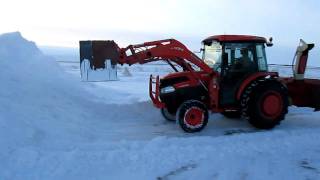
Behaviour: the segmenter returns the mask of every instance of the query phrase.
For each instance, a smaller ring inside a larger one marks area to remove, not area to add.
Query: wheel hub
[[[184,118],[184,121],[187,127],[188,126],[190,128],[196,128],[200,127],[203,123],[204,119],[204,113],[202,109],[195,107],[193,107],[188,110],[187,111]]]
[[[266,116],[270,118],[274,118],[278,116],[281,112],[283,105],[282,99],[280,94],[276,92],[268,92],[264,97],[262,101],[262,111],[265,115]]]

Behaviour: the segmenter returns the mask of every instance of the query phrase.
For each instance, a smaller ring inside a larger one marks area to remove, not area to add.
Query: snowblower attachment
[[[291,99],[290,98],[292,105],[299,107],[310,107],[315,109],[315,111],[320,111],[320,80],[316,79],[305,78],[304,76],[307,65],[308,56],[309,52],[314,46],[314,44],[308,44],[301,39],[299,45],[297,48],[294,59],[293,68],[293,77],[287,78],[280,78],[281,81],[287,86],[289,95]]]
[[[119,48],[114,41],[80,41],[80,63],[81,77],[82,81],[104,81],[117,80],[117,64],[119,57]]]

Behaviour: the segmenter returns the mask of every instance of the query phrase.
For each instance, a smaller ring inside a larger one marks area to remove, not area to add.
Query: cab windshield
[[[221,62],[222,56],[222,47],[220,43],[215,41],[214,41],[211,43],[205,44],[204,47],[203,59],[205,63],[216,71],[219,71],[220,69]]]

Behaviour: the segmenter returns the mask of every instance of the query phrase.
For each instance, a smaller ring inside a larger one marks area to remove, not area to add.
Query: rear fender
[[[262,78],[273,77],[278,77],[278,73],[276,72],[258,72],[256,73],[255,73],[251,75],[243,81],[239,88],[237,92],[236,98],[238,99],[236,100],[240,100],[241,96],[248,85],[250,85],[254,80]]]

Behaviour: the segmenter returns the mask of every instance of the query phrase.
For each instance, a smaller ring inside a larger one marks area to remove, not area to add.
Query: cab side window
[[[228,56],[228,63],[226,69],[230,71],[254,71],[256,70],[255,55],[255,45],[250,43],[227,43],[225,46],[225,52]]]
[[[262,44],[260,44],[256,46],[256,49],[257,59],[259,71],[268,71],[268,67],[266,58],[265,49],[264,45]]]

